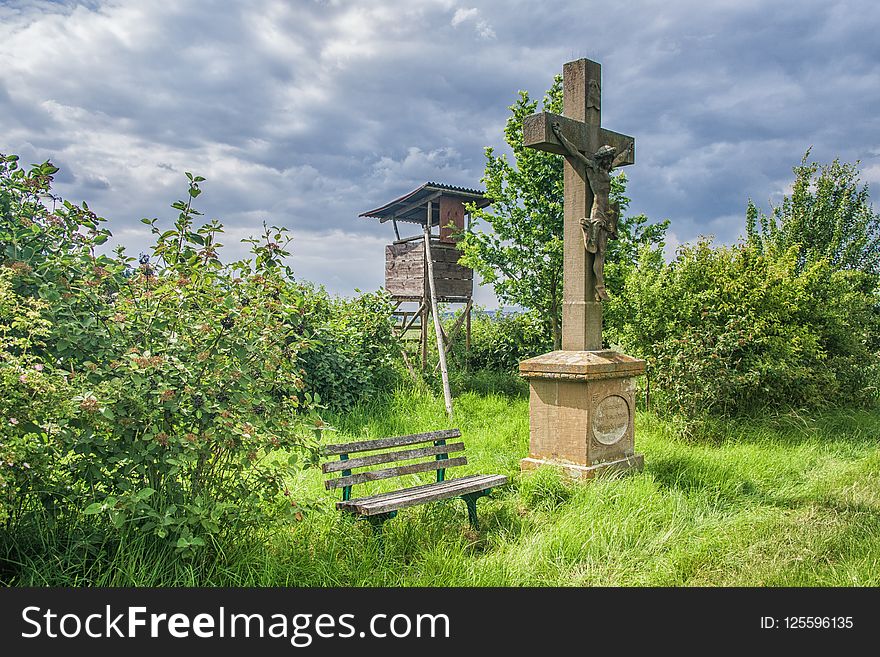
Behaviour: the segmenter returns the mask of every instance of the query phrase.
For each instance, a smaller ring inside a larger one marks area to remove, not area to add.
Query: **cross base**
[[[603,474],[614,473],[623,473],[631,470],[642,471],[644,463],[644,456],[639,453],[632,456],[588,466],[551,460],[528,457],[521,460],[521,468],[523,472],[534,470],[540,467],[549,466],[560,470],[568,477],[575,480],[590,479]]]
[[[645,372],[645,361],[612,351],[557,351],[520,362],[520,374],[530,381],[530,444],[529,457],[520,462],[523,471],[545,464],[557,466],[575,478],[589,478],[601,471],[642,468],[643,456],[634,453],[635,378]]]

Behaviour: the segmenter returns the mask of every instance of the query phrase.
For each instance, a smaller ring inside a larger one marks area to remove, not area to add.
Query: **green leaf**
[[[156,491],[152,488],[146,487],[137,492],[136,497],[138,501],[144,500],[152,496]]]
[[[84,515],[94,515],[100,513],[104,510],[104,504],[99,502],[95,502],[87,506],[84,511]]]
[[[215,534],[220,532],[220,527],[217,523],[206,519],[202,519],[202,525],[205,529],[207,531]]]

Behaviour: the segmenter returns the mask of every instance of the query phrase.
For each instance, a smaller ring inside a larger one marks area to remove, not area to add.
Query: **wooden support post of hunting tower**
[[[448,417],[452,418],[453,411],[451,393],[449,385],[448,372],[446,362],[446,351],[437,303],[434,276],[433,260],[430,249],[430,234],[432,202],[428,201],[428,219],[425,224],[424,229],[425,249],[424,249],[430,295],[431,309],[435,329],[438,352],[444,395],[445,404]]]
[[[420,320],[420,338],[421,360],[421,371],[424,372],[427,367],[428,353],[428,335],[427,324],[429,309],[427,305],[423,304],[420,311],[421,315]],[[427,296],[427,291],[424,295]]]

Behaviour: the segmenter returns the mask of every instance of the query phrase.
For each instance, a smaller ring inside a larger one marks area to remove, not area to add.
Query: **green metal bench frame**
[[[340,472],[340,477],[324,480],[327,490],[342,488],[342,500],[336,504],[338,509],[367,519],[377,533],[381,534],[383,523],[396,516],[400,509],[442,499],[461,498],[466,503],[470,525],[478,530],[477,499],[490,494],[493,488],[507,483],[507,477],[502,475],[475,475],[454,479],[446,479],[447,468],[468,464],[465,456],[448,456],[465,450],[462,441],[448,445],[447,441],[462,436],[458,429],[446,430],[326,446],[323,451],[325,456],[339,455],[339,461],[329,461],[322,464],[322,471],[326,474]],[[352,499],[352,487],[357,484],[427,471],[436,470],[436,481],[430,484],[405,488],[367,497]],[[434,459],[411,464],[353,474],[353,470],[381,464],[415,460],[427,457]],[[369,456],[350,457],[361,452],[371,452]],[[412,447],[429,444],[424,447]]]

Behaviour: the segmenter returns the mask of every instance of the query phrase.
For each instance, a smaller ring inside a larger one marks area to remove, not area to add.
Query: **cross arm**
[[[585,123],[560,115],[548,112],[541,112],[525,117],[523,124],[523,145],[534,149],[564,155],[568,155],[564,145],[558,140],[553,131],[552,124],[558,122],[562,131],[570,141],[583,151],[593,150],[589,144],[589,126]],[[599,143],[596,148],[606,145],[614,146],[619,154],[623,151],[631,144],[630,150],[617,166],[623,166],[635,163],[635,149],[634,138],[599,127]]]

